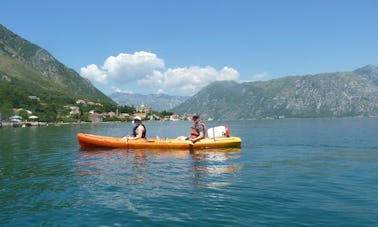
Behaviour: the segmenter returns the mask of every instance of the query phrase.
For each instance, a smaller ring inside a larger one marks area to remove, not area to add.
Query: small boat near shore
[[[164,139],[147,139],[129,140],[125,138],[117,137],[113,137],[97,135],[81,133],[77,133],[77,138],[81,148],[94,148],[98,147],[115,148],[138,149],[201,149],[224,148],[240,148],[242,140],[238,137],[205,138],[195,143],[187,140],[179,140],[170,138]]]

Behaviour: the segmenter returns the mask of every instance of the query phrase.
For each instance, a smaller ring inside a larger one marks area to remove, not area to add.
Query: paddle
[[[189,145],[189,149],[190,153],[193,153],[194,149],[193,150],[194,146],[194,143],[193,142],[189,140],[185,140]]]
[[[125,141],[125,142],[128,146],[128,142],[129,138],[127,137],[122,137],[122,140]]]

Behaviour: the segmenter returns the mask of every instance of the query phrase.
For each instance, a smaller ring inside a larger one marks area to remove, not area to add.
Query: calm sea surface
[[[76,137],[77,132],[116,136],[124,136],[131,131],[132,123],[92,124],[23,128],[0,128],[0,226],[126,226],[131,225],[158,226],[378,226],[378,118],[349,118],[345,119],[292,119],[253,121],[206,122],[209,127],[228,124],[232,135],[242,137],[242,149],[201,151],[192,153],[184,150],[80,150]],[[172,137],[188,134],[191,122],[146,122],[148,137]]]

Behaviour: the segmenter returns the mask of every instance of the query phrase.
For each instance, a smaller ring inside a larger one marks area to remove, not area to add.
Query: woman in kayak
[[[134,120],[135,127],[133,129],[133,137],[127,136],[123,138],[125,138],[129,140],[133,140],[137,139],[146,138],[146,128],[142,123],[141,117],[139,116],[135,116],[133,122]]]

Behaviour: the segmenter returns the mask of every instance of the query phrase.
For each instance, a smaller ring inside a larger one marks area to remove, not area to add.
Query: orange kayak
[[[241,148],[241,138],[237,137],[233,137],[211,138],[206,138],[199,141],[193,144],[192,142],[184,140],[168,139],[148,139],[128,140],[123,138],[117,137],[113,137],[97,135],[90,134],[78,133],[77,136],[79,144],[82,148],[95,147],[121,148],[134,149],[189,149],[193,148],[196,149],[219,148]]]

